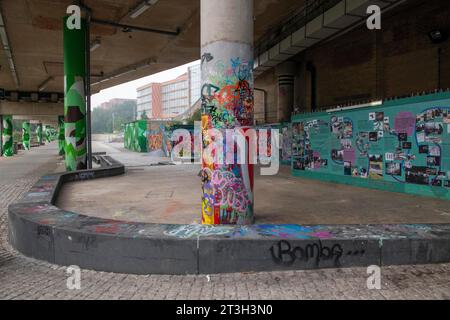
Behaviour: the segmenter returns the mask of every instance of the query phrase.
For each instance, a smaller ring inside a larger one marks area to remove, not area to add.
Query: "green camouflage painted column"
[[[8,157],[10,157],[14,155],[13,139],[13,127],[12,116],[7,115],[3,115],[3,131],[2,135],[3,147],[3,156]]]
[[[42,138],[42,123],[39,123],[36,128],[36,133],[38,144],[41,145],[43,141]]]
[[[44,131],[45,139],[46,143],[50,143],[51,141],[50,133],[50,129],[49,126],[44,126]]]
[[[25,150],[30,150],[30,123],[28,122],[23,122],[22,125],[22,141],[24,149]]]
[[[82,19],[81,28],[70,30],[67,26],[67,16],[63,23],[64,32],[63,36],[64,48],[65,99],[64,101],[65,143],[65,164],[68,171],[82,170],[87,168],[86,128],[85,72],[85,47],[86,25]]]
[[[37,141],[39,145],[42,145],[43,141],[43,130],[42,125],[40,122],[38,125],[37,123],[36,131]]]
[[[64,121],[64,116],[59,116],[58,119],[59,128],[58,129],[58,137],[59,155],[61,155],[61,156],[65,154],[65,140]]]

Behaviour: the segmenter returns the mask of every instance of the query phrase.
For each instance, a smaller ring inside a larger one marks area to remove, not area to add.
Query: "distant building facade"
[[[98,108],[105,110],[108,109],[112,108],[114,106],[122,104],[128,102],[134,102],[137,100],[133,99],[126,99],[114,98],[116,99],[112,99],[99,105]]]
[[[200,64],[188,68],[188,72],[173,80],[162,83],[151,83],[137,89],[137,119],[169,119],[183,113],[200,99],[201,83],[201,73]]]

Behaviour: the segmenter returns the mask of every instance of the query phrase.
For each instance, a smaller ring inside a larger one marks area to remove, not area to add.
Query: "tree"
[[[134,118],[136,113],[137,105],[135,100],[131,100],[129,101],[125,101],[121,103],[116,104],[111,107],[107,109],[103,109],[97,108],[93,110],[92,115],[92,133],[96,134],[101,133],[113,133],[113,131],[120,131],[124,123],[131,122],[135,120]],[[113,117],[114,119],[114,129],[113,126]]]

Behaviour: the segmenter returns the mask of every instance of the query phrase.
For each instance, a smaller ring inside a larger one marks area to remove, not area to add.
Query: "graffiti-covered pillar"
[[[63,28],[64,28],[63,40],[64,44],[64,64],[65,88],[64,111],[65,133],[65,164],[68,171],[82,170],[87,168],[86,128],[85,72],[85,47],[86,25],[83,19],[80,29],[69,29],[67,25],[67,18],[64,18]]]
[[[22,141],[24,149],[25,150],[30,150],[30,122],[26,121],[25,120],[22,124]]]
[[[38,145],[42,145],[43,141],[43,128],[42,123],[38,123],[36,128],[36,132],[37,140]]]
[[[203,150],[202,163],[202,224],[253,224],[253,164],[240,164],[234,162],[208,159],[210,146],[218,142],[216,133],[221,131],[223,139],[227,136],[225,129],[231,129],[240,128],[247,132],[253,124],[253,17],[253,0],[201,0],[201,43],[202,65],[202,146]],[[230,151],[236,156],[234,145],[224,141],[224,149]]]
[[[3,144],[2,148],[3,152],[3,156],[7,157],[11,157],[14,155],[13,136],[13,125],[12,116],[8,115],[3,115],[3,121],[2,142]]]
[[[59,154],[60,156],[64,155],[65,151],[65,137],[64,120],[64,116],[58,116],[58,140]]]

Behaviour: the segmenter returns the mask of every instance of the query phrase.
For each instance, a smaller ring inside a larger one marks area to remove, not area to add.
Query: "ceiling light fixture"
[[[38,91],[41,92],[48,86],[49,82],[53,80],[54,79],[53,76],[48,77],[40,86],[39,84]]]
[[[90,47],[90,51],[92,52],[101,46],[101,42],[100,39],[95,39],[95,40],[91,42]]]
[[[431,41],[436,44],[441,43],[447,40],[448,36],[446,32],[442,30],[438,29],[431,31],[428,34]]]
[[[157,0],[148,0],[141,2],[139,5],[132,10],[131,10],[129,15],[130,17],[130,18],[134,19],[140,16],[141,15],[153,5],[157,3],[159,1]]]

